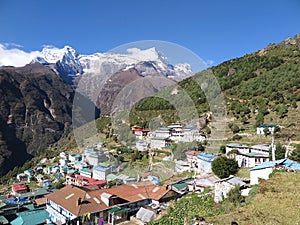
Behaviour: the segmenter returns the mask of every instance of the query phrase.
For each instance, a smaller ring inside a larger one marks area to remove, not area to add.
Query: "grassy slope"
[[[239,225],[248,224],[258,225],[259,224],[267,225],[286,224],[297,224],[300,220],[299,206],[300,198],[300,185],[299,181],[300,177],[300,173],[292,173],[278,172],[269,180],[261,182],[258,187],[258,193],[254,197],[250,204],[242,208],[238,208],[230,213],[216,217],[206,219],[213,224],[229,224],[233,221],[237,221]]]

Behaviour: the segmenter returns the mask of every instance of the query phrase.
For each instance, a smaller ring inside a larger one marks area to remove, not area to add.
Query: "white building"
[[[107,157],[105,155],[103,151],[99,150],[92,149],[89,149],[85,150],[85,159],[90,165],[97,166],[99,163],[107,161]]]
[[[202,152],[198,151],[188,150],[190,151],[186,151],[185,153],[187,161],[192,164],[192,163],[196,163],[197,159],[197,156]]]
[[[233,150],[237,150],[241,153],[249,153],[250,151],[249,152],[250,147],[249,146],[238,143],[230,143],[226,145],[226,154],[230,153],[229,152]]]
[[[77,161],[81,161],[82,160],[82,156],[78,154],[70,154],[68,157],[69,161],[73,162]]]
[[[83,168],[79,170],[80,175],[83,176],[90,178],[92,178],[92,171],[90,169],[86,168]]]
[[[151,138],[150,144],[150,148],[153,149],[161,149],[167,146],[170,146],[171,144],[171,140],[170,138],[160,137],[155,137]]]
[[[181,141],[182,141],[183,135],[184,137],[183,131],[183,127],[179,124],[172,124],[168,126],[168,128],[170,132],[170,138],[171,140],[176,142]]]
[[[238,163],[239,167],[253,167],[265,162],[269,161],[269,145],[259,145],[249,146],[236,143],[231,143],[226,145],[226,153],[229,158],[231,158],[235,159]]]
[[[271,145],[264,144],[261,144],[257,145],[251,146],[251,152],[254,152],[262,154],[269,156],[270,146]]]
[[[274,130],[276,126],[276,124],[262,124],[258,126],[257,129],[257,134],[263,134],[264,136],[265,132],[264,134],[264,129],[267,128],[272,135],[274,132]]]
[[[237,186],[242,187],[246,184],[243,181],[238,178],[231,175],[227,178],[222,179],[218,181],[217,180],[215,184],[214,197],[214,201],[216,202],[220,202],[224,199],[222,198],[227,198],[227,195],[230,190]]]
[[[175,171],[179,173],[181,173],[185,171],[190,171],[191,169],[190,164],[186,161],[181,160],[177,160],[175,163]]]
[[[201,174],[210,173],[212,172],[212,163],[218,156],[202,152],[198,155],[197,156],[197,172]]]
[[[194,126],[190,126],[183,129],[183,134],[182,141],[185,142],[191,142],[196,141],[201,142],[205,140],[206,138],[204,134],[200,133],[198,129],[197,130]]]
[[[152,137],[163,138],[168,138],[172,135],[171,134],[170,128],[166,128],[162,127],[163,128],[159,128],[152,133]]]
[[[103,166],[94,166],[93,169],[92,177],[93,179],[102,180],[106,180],[106,176],[112,172],[112,167],[110,166],[105,167]]]
[[[149,146],[148,145],[146,141],[142,140],[138,140],[136,143],[136,147],[138,151],[148,151]]]
[[[265,179],[265,180],[269,179],[269,175],[272,173],[275,168],[283,168],[291,170],[295,170],[299,171],[300,169],[300,164],[296,162],[289,159],[280,159],[282,160],[271,161],[263,163],[250,169],[250,184],[253,185],[257,184],[259,183],[259,179]]]

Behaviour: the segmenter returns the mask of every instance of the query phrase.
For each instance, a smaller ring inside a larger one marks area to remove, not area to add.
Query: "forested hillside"
[[[266,48],[245,56],[227,61],[207,70],[211,70],[217,79],[225,97],[227,104],[228,117],[232,117],[241,124],[249,124],[254,127],[258,124],[276,122],[281,123],[286,126],[291,126],[297,130],[297,109],[300,98],[300,35],[297,35],[293,38],[288,38],[277,44],[269,44]],[[178,118],[173,106],[165,100],[152,97],[142,101],[132,110],[131,123],[143,126],[147,126],[147,121],[154,117],[160,116],[170,122],[176,122]],[[204,94],[199,85],[195,80],[203,75],[204,71],[193,76],[178,83],[192,99],[197,109],[199,115],[210,110]]]

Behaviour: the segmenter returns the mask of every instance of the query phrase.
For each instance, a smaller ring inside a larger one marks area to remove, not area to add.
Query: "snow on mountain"
[[[136,48],[131,48],[127,50],[127,54],[107,53],[96,53],[89,55],[79,55],[71,46],[66,46],[61,49],[49,46],[46,46],[42,51],[40,56],[36,58],[33,62],[38,62],[42,64],[55,64],[55,69],[67,83],[72,83],[74,77],[86,74],[97,75],[101,75],[101,77],[106,78],[119,71],[125,71],[134,68],[143,76],[162,76],[169,77],[177,81],[184,79],[192,74],[191,68],[189,64],[178,64],[172,65],[168,63],[167,58],[153,47],[148,49],[143,50]]]
[[[70,59],[71,59],[75,60],[76,56],[77,55],[75,50],[71,47],[69,46],[65,46],[65,47],[61,49],[51,46],[47,46],[42,50],[41,54],[41,58],[42,56],[46,62],[51,63],[55,63],[58,61],[62,60],[64,56],[66,56]]]

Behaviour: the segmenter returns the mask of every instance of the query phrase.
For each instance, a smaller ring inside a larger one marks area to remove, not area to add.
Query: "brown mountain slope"
[[[48,68],[39,64],[31,64],[20,68],[6,67],[0,68],[0,162],[0,177],[10,169],[23,164],[24,162],[45,149],[51,144],[55,142],[65,133],[69,131],[71,122],[71,118],[73,90],[66,84],[62,80],[55,72]]]

